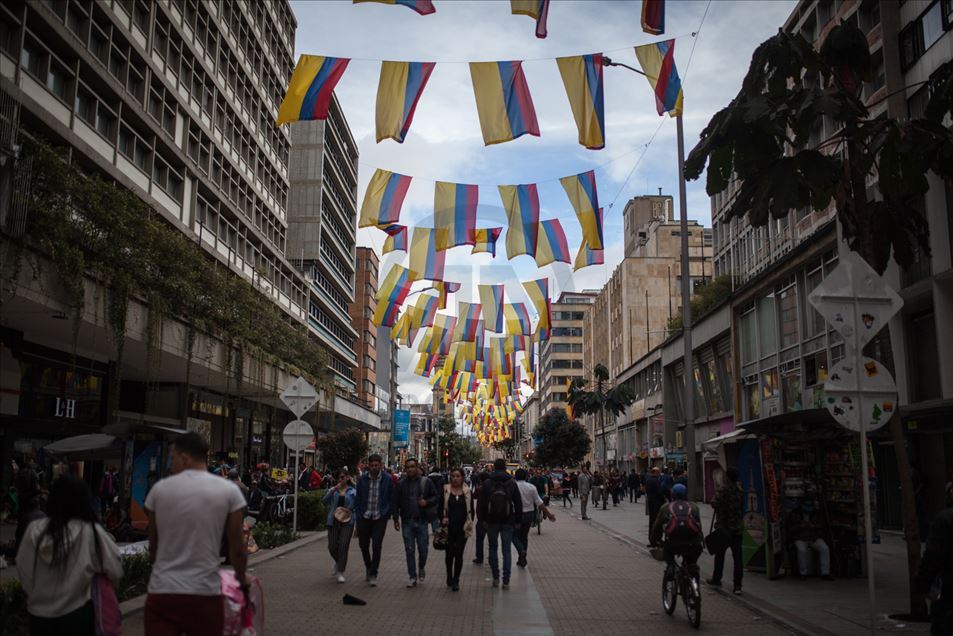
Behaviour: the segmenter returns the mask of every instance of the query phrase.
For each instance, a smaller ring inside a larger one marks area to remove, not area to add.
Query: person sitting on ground
[[[808,576],[812,552],[817,552],[819,559],[821,577],[827,580],[833,580],[830,571],[830,550],[828,545],[821,537],[821,533],[813,515],[801,509],[792,513],[790,523],[792,529],[793,543],[797,552],[798,575],[802,580]]]
[[[662,507],[651,531],[650,540],[652,544],[657,545],[663,540],[665,559],[670,569],[674,567],[676,555],[681,554],[687,571],[692,576],[697,578],[699,574],[697,562],[703,550],[703,536],[699,506],[687,500],[687,488],[682,484],[676,484],[671,489],[672,501]]]

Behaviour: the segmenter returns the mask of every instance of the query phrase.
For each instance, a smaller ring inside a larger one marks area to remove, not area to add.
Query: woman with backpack
[[[462,468],[453,468],[450,474],[450,482],[443,487],[443,516],[442,525],[446,527],[448,532],[445,560],[447,579],[447,586],[451,587],[453,591],[459,591],[459,580],[463,563],[463,554],[468,538],[473,531],[472,501],[471,490],[463,483],[464,477]]]
[[[95,635],[95,615],[91,589],[96,575],[105,574],[114,587],[118,586],[123,571],[117,547],[112,538],[97,522],[90,491],[85,481],[66,473],[55,481],[50,490],[47,505],[47,517],[33,522],[27,527],[16,558],[20,583],[27,597],[30,631],[31,636],[61,635],[90,636]]]

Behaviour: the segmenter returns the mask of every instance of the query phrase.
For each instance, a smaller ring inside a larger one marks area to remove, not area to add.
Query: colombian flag
[[[526,15],[536,20],[536,38],[546,38],[547,34],[547,21],[549,4],[549,0],[511,0],[511,14],[516,15]]]
[[[605,144],[605,127],[602,53],[558,58],[557,63],[577,126],[579,143],[589,149],[602,149]]]
[[[483,311],[483,317],[488,330],[498,333],[503,333],[504,317],[503,309],[504,289],[503,283],[496,285],[478,285],[478,291]]]
[[[391,269],[375,295],[377,305],[372,322],[377,326],[393,327],[396,322],[399,310],[412,287],[411,272],[402,266],[395,264]]]
[[[292,74],[286,94],[281,104],[275,126],[297,121],[322,120],[327,118],[334,88],[346,69],[350,59],[307,55],[302,54]]]
[[[574,264],[573,270],[576,271],[582,268],[594,265],[599,265],[604,264],[604,250],[593,250],[583,241],[577,254]]]
[[[385,139],[390,138],[402,144],[409,130],[417,104],[435,65],[431,62],[406,62],[384,61],[382,63],[376,102],[376,137],[378,143]]]
[[[522,284],[528,295],[539,316],[538,319],[537,329],[549,329],[551,325],[551,307],[550,303],[548,278],[543,278],[539,279],[522,283]]]
[[[536,255],[540,207],[539,198],[536,184],[504,185],[498,186],[504,208],[506,212],[508,223],[506,240],[507,258],[511,259],[518,255],[526,254],[532,256]]]
[[[528,336],[532,334],[532,330],[530,317],[525,305],[522,303],[513,303],[504,305],[504,313],[506,325],[506,333],[515,336]]]
[[[401,251],[406,252],[408,248],[407,237],[408,236],[407,227],[399,224],[392,224],[379,228],[389,235],[385,240],[383,247],[383,255],[393,251]]]
[[[420,355],[415,371],[416,374],[426,377],[429,377],[437,363],[438,357],[437,355],[430,355],[425,353]]]
[[[442,251],[458,245],[474,245],[478,199],[478,185],[473,185],[441,182],[437,181],[435,187],[434,210],[434,225],[436,232],[436,250]]]
[[[470,62],[471,77],[485,146],[510,141],[526,134],[540,136],[536,113],[520,61],[502,61],[498,62]]]
[[[496,253],[496,243],[502,231],[501,227],[485,228],[476,229],[474,235],[474,246],[471,252],[472,254],[481,253],[488,253],[495,257]]]
[[[411,241],[410,254],[410,270],[414,280],[428,279],[433,280],[442,280],[444,273],[445,253],[435,250],[435,231],[431,228],[414,227]]]
[[[583,239],[591,249],[603,249],[603,230],[602,217],[599,205],[594,171],[591,170],[587,172],[561,178],[560,181],[575,211],[581,226]]]
[[[457,324],[457,330],[454,337],[454,341],[475,342],[477,338],[477,332],[479,327],[481,310],[481,305],[477,303],[470,303],[461,301],[458,303]]]
[[[368,184],[362,204],[360,218],[358,227],[383,226],[389,226],[398,222],[402,205],[411,181],[412,177],[403,175],[380,169],[376,169]]]
[[[675,39],[642,46],[635,47],[635,52],[641,66],[655,94],[658,115],[668,112],[670,116],[677,117],[682,114],[683,106],[683,95],[680,81],[675,64],[674,57]]]
[[[641,19],[641,25],[644,32],[654,35],[661,35],[664,33],[665,11],[665,0],[643,0]]]
[[[436,314],[438,302],[438,297],[421,294],[412,308],[411,319],[411,328],[415,330],[433,325]]]
[[[570,263],[570,256],[566,238],[560,223],[558,219],[543,220],[539,225],[539,234],[535,259],[538,267],[542,267],[556,261]]]
[[[446,309],[447,305],[447,298],[449,294],[455,293],[460,290],[461,285],[460,283],[445,281],[439,280],[441,281],[433,281],[433,288],[439,292],[438,300],[439,300],[439,309]]]
[[[356,4],[366,2],[375,2],[383,4],[388,4],[404,6],[412,9],[421,15],[427,15],[435,13],[436,9],[433,5],[431,0],[352,0]]]

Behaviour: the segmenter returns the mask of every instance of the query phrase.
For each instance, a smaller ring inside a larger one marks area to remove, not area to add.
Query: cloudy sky
[[[503,235],[498,243],[498,257],[471,256],[465,246],[448,252],[446,279],[464,283],[457,300],[476,301],[476,283],[505,282],[508,303],[527,300],[518,282],[548,276],[553,298],[563,291],[601,287],[622,256],[622,210],[629,197],[659,192],[677,195],[675,121],[656,116],[654,98],[646,79],[622,68],[605,68],[606,147],[594,152],[580,146],[569,104],[553,57],[601,52],[616,61],[638,66],[632,46],[675,37],[675,60],[684,88],[686,153],[712,115],[735,97],[755,46],[775,33],[794,7],[794,0],[714,1],[667,1],[665,36],[655,39],[641,31],[639,0],[551,2],[547,39],[536,39],[532,18],[511,15],[507,1],[434,0],[438,12],[424,17],[403,6],[327,1],[292,1],[297,21],[296,52],[352,59],[336,90],[360,152],[358,201],[375,167],[413,176],[400,222],[432,227],[434,180],[481,185],[477,227],[506,226],[496,184],[538,183],[543,217],[561,219],[573,257],[580,243],[579,224],[557,179],[595,168],[600,204],[605,209],[606,265],[590,267],[573,274],[569,265],[557,264],[538,269],[529,256],[506,261]],[[523,65],[542,134],[488,147],[483,146],[467,61],[525,60]],[[375,106],[380,60],[437,61],[405,142],[375,142]],[[429,401],[429,383],[412,373],[413,352],[401,350],[400,392],[411,400]],[[688,183],[688,216],[710,226],[710,205],[702,182]],[[372,246],[380,253],[385,235],[376,229],[359,230],[358,243]],[[392,252],[382,263],[381,278],[404,255]]]

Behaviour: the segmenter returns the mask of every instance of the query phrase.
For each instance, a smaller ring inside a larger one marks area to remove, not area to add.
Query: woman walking
[[[567,469],[563,474],[562,481],[562,489],[563,507],[566,507],[567,500],[571,508],[573,505],[572,495],[573,485],[573,481]]]
[[[356,489],[351,485],[349,475],[345,469],[340,469],[337,474],[337,482],[335,486],[327,491],[323,499],[328,509],[327,525],[328,529],[328,549],[334,564],[332,571],[332,576],[336,576],[339,583],[347,582],[344,574],[347,563],[349,546],[354,530],[354,510],[356,495]]]
[[[105,574],[116,587],[123,573],[117,547],[112,538],[97,522],[90,491],[84,481],[66,473],[54,482],[48,496],[47,517],[33,522],[26,528],[16,559],[20,583],[27,597],[30,631],[31,636],[62,635],[93,636],[95,632],[94,610],[91,598],[91,585],[96,574]]]
[[[444,486],[443,495],[443,525],[447,527],[448,537],[445,559],[447,579],[447,585],[454,591],[459,591],[459,581],[463,563],[463,555],[467,540],[473,529],[471,490],[464,483],[464,474],[462,468],[456,467],[451,470],[450,483]]]

